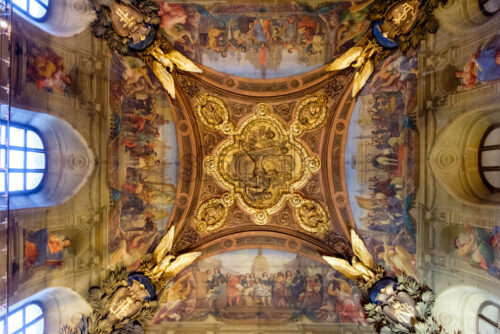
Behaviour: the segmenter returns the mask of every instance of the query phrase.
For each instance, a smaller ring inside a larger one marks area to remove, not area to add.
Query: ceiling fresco
[[[409,213],[416,188],[417,131],[413,122],[416,103],[416,59],[414,54],[391,56],[381,65],[355,102],[350,95],[351,70],[329,73],[324,71],[324,63],[353,43],[327,44],[307,61],[301,60],[300,53],[307,53],[307,36],[296,36],[298,43],[294,45],[276,38],[275,43],[262,44],[263,51],[296,55],[295,60],[284,59],[283,64],[294,67],[294,71],[268,62],[258,65],[251,54],[259,50],[258,33],[262,24],[272,31],[281,20],[299,25],[308,20],[322,38],[341,36],[343,20],[333,20],[347,7],[343,2],[313,9],[295,5],[267,6],[227,5],[170,4],[162,3],[162,14],[177,18],[176,24],[166,27],[167,34],[178,33],[176,47],[194,60],[202,63],[203,74],[177,72],[176,100],[163,94],[160,84],[143,62],[133,57],[112,56],[110,73],[110,105],[114,113],[108,155],[108,176],[113,205],[108,224],[109,265],[124,264],[130,270],[136,269],[142,256],[153,250],[168,226],[176,225],[175,252],[203,251],[203,259],[176,276],[172,289],[159,292],[160,308],[152,322],[201,321],[210,315],[227,322],[261,321],[265,323],[281,323],[303,315],[315,322],[360,322],[358,305],[348,282],[340,279],[321,261],[320,254],[337,254],[348,259],[351,255],[348,232],[353,226],[358,229],[378,262],[397,274],[415,274],[416,262],[415,226]],[[284,260],[283,266],[259,271],[254,267],[237,269],[236,263],[261,261],[276,262],[278,258]],[[248,24],[248,49],[230,38],[242,24]],[[305,283],[296,292],[287,281],[297,278]],[[194,35],[196,44],[180,44],[179,40],[191,42]],[[242,14],[249,6],[255,15]],[[325,24],[337,23],[331,32]],[[311,36],[311,47],[319,36]],[[304,33],[310,29],[294,27]],[[223,36],[213,37],[216,31]]]
[[[215,70],[233,75],[252,78],[276,78],[305,73],[324,65],[353,46],[369,27],[369,23],[365,18],[368,11],[368,6],[373,0],[358,2],[329,2],[314,6],[299,2],[280,1],[274,4],[258,3],[250,2],[245,4],[217,3],[201,3],[180,4],[160,2],[161,25],[175,48],[191,59]]]
[[[179,172],[179,155],[176,132],[170,105],[158,83],[149,78],[145,65],[139,59],[131,57],[113,56],[111,61],[110,80],[110,105],[113,111],[112,131],[108,149],[108,181],[111,192],[112,207],[109,214],[108,235],[110,261],[109,265],[113,266],[119,263],[134,267],[138,259],[147,253],[152,244],[163,234],[170,217],[176,196],[176,190]]]
[[[175,277],[172,288],[161,293],[159,299],[161,306],[153,319],[153,323],[184,321],[204,321],[209,315],[228,323],[257,323],[264,325],[285,323],[304,316],[313,322],[326,323],[355,323],[366,325],[359,299],[361,295],[356,286],[345,279],[324,263],[293,253],[267,249],[247,249],[230,252],[208,257],[196,262]]]
[[[497,29],[477,40],[471,36],[457,36],[442,28],[431,38],[421,25],[413,37],[394,38],[400,51],[376,44],[377,19],[417,24],[408,6],[419,2],[436,6],[445,0],[387,2],[382,0],[341,1],[211,1],[159,1],[159,28],[150,35],[162,41],[154,61],[132,50],[125,37],[120,41],[129,54],[121,55],[91,29],[71,38],[57,38],[17,21],[12,43],[17,47],[13,68],[11,123],[22,122],[45,130],[44,116],[62,120],[86,142],[95,160],[82,158],[79,152],[64,152],[58,167],[92,173],[71,195],[55,205],[9,211],[7,256],[10,262],[7,303],[17,303],[49,287],[68,287],[100,311],[78,321],[96,321],[95,314],[109,315],[108,304],[123,310],[132,299],[131,313],[112,323],[158,333],[239,332],[274,333],[370,332],[373,319],[381,319],[388,308],[413,298],[410,306],[429,319],[434,290],[437,296],[450,287],[475,283],[493,296],[500,276],[500,232],[496,192],[489,208],[482,199],[460,198],[458,180],[465,172],[479,175],[477,153],[483,133],[499,124],[497,93],[500,89],[500,41]],[[451,15],[460,1],[450,1],[443,10]],[[154,64],[172,79],[165,85]],[[145,3],[156,13],[155,1],[140,0]],[[193,61],[193,67],[178,54],[177,50]],[[404,315],[409,329],[415,318]],[[446,316],[435,318],[447,328]],[[61,131],[61,147],[69,141]],[[51,156],[59,147],[51,146],[47,161]],[[391,9],[402,16],[390,18]],[[418,19],[418,25],[426,24],[428,18]],[[407,49],[422,42],[421,49]],[[336,59],[345,66],[331,66]],[[417,15],[432,15],[426,9]]]
[[[361,92],[357,100],[350,123],[345,153],[346,179],[351,207],[357,226],[366,240],[370,240],[370,248],[388,267],[397,272],[416,273],[416,228],[415,220],[410,214],[410,210],[413,206],[418,185],[418,151],[418,134],[414,120],[418,96],[417,91],[417,57],[411,54],[406,55],[396,54],[389,57],[380,67],[369,83]]]

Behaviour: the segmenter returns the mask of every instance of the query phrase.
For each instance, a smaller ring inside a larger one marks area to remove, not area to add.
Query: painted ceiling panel
[[[326,2],[319,5],[304,4],[288,1],[281,1],[271,4],[262,2],[256,3],[252,2],[235,4],[226,2],[222,3],[197,3],[181,4],[162,2],[160,11],[161,25],[165,30],[168,37],[177,49],[193,60],[218,71],[237,76],[252,78],[275,78],[306,73],[327,63],[353,46],[369,27],[369,22],[364,20],[371,0],[358,3],[350,2]]]

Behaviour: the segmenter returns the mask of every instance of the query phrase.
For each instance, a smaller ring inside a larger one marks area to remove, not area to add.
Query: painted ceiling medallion
[[[240,207],[253,214],[253,222],[260,225],[267,224],[270,215],[280,210],[288,202],[294,209],[300,227],[308,232],[321,233],[328,230],[328,215],[321,204],[313,200],[304,198],[296,191],[306,184],[311,174],[318,172],[321,166],[320,158],[311,155],[305,145],[297,139],[304,131],[313,129],[322,125],[325,119],[327,108],[327,96],[310,96],[302,100],[298,105],[291,124],[288,128],[273,114],[270,105],[262,103],[257,105],[253,114],[236,127],[229,121],[229,112],[223,101],[215,95],[205,94],[196,97],[195,110],[200,121],[207,126],[228,136],[204,162],[204,170],[228,191],[222,198],[212,198],[199,205],[196,216],[198,230],[214,231],[223,226],[227,217],[228,210],[236,201]]]

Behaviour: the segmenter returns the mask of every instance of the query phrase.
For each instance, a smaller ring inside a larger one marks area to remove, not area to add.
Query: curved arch
[[[42,187],[35,193],[9,197],[9,205],[11,210],[33,207],[48,207],[60,204],[66,201],[80,190],[93,171],[95,163],[95,158],[82,136],[63,120],[47,114],[34,112],[12,107],[11,122],[25,125],[36,129],[45,140],[47,159],[46,165],[47,173]]]
[[[433,310],[435,318],[446,328],[448,332],[452,332],[460,330],[464,333],[477,333],[477,322],[476,318],[479,310],[484,302],[491,301],[496,303],[500,303],[500,296],[492,294],[478,288],[469,286],[458,285],[447,289],[440,293],[437,297]]]
[[[429,164],[433,173],[438,181],[448,193],[461,203],[466,205],[487,208],[496,208],[500,197],[487,188],[482,179],[479,171],[478,158],[480,142],[489,127],[500,122],[500,115],[498,105],[470,111],[463,114],[451,123],[439,134],[429,155]]]
[[[17,16],[36,26],[42,30],[52,35],[62,37],[69,37],[75,35],[84,31],[95,18],[95,14],[90,7],[89,3],[84,0],[50,0],[50,4],[44,17],[36,20],[16,8],[15,12]]]
[[[82,314],[90,313],[91,309],[85,300],[76,292],[66,287],[53,287],[41,291],[9,307],[9,313],[26,305],[33,303],[40,305],[44,313],[45,324],[44,329],[44,333],[59,333],[61,326],[74,324],[80,319]]]

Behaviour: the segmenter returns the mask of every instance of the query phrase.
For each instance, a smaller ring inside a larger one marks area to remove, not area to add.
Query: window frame
[[[484,301],[480,306],[477,313],[476,318],[476,330],[477,334],[481,334],[483,333],[479,333],[479,326],[480,320],[484,320],[485,321],[494,327],[496,326],[497,330],[497,334],[498,332],[500,334],[500,305],[495,303],[491,301]],[[493,306],[497,308],[498,312],[498,316],[499,318],[498,323],[496,323],[492,320],[483,315],[482,312],[487,306]]]
[[[0,149],[5,149],[5,165],[4,169],[5,173],[5,191],[0,193],[1,194],[7,194],[10,196],[16,196],[29,195],[40,191],[43,187],[47,177],[48,167],[48,155],[46,142],[38,129],[25,124],[13,122],[0,121],[0,126],[6,126],[5,140],[5,144],[0,144]],[[9,184],[9,173],[23,173],[23,188],[26,189],[26,181],[27,173],[31,172],[36,173],[43,173],[42,179],[35,188],[28,190],[22,190],[10,191],[8,190]],[[45,156],[45,165],[43,169],[27,169],[27,152],[43,153]],[[18,128],[24,130],[24,147],[14,146],[10,146],[10,127]],[[9,151],[12,150],[22,151],[24,154],[24,168],[10,168],[9,157]],[[27,148],[27,130],[34,132],[40,139],[44,149]]]
[[[478,150],[478,171],[481,179],[483,183],[490,191],[495,193],[500,192],[500,188],[494,186],[489,182],[483,172],[494,171],[500,172],[500,166],[494,166],[482,167],[482,153],[486,151],[496,151],[496,150],[500,152],[500,143],[495,145],[491,145],[485,146],[484,144],[490,133],[495,130],[500,128],[500,123],[495,123],[490,126],[485,132],[481,138]]]
[[[486,9],[485,6],[490,0],[478,0],[479,10],[480,8],[481,13],[485,15],[486,16],[494,16],[500,9],[495,12],[491,12]]]
[[[3,329],[4,333],[9,333],[8,328],[8,319],[9,315],[15,314],[17,312],[22,308],[22,326],[11,334],[23,334],[29,326],[36,324],[39,320],[43,319],[43,333],[45,333],[46,325],[46,321],[45,316],[46,314],[44,306],[40,302],[36,301],[30,301],[22,305],[14,310],[6,312],[3,316],[0,317],[0,321],[4,321],[3,325]],[[39,307],[42,313],[42,314],[37,317],[29,322],[30,323],[25,323],[26,315],[26,308],[31,305],[35,305]]]
[[[46,21],[50,13],[51,9],[52,0],[47,0],[49,5],[45,5],[41,0],[33,0],[46,9],[46,13],[42,17],[38,18],[33,17],[29,12],[30,0],[26,0],[27,7],[26,5],[27,10],[25,10],[17,5],[15,4],[13,0],[8,0],[11,4],[13,8],[14,8],[20,12],[24,15],[25,15],[30,19],[37,22],[42,22]]]

